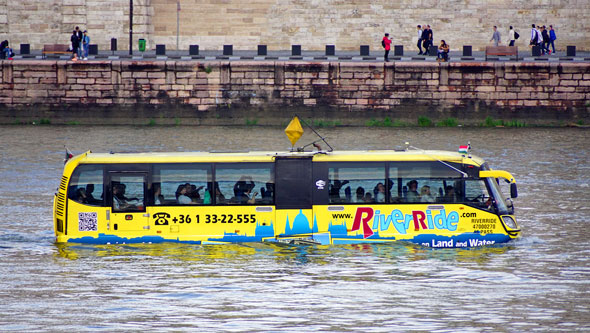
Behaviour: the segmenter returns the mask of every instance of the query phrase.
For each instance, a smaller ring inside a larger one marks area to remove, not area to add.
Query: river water
[[[519,198],[515,200],[517,218],[523,230],[521,238],[505,246],[470,249],[428,249],[406,244],[341,246],[293,246],[259,243],[223,246],[166,244],[140,245],[55,245],[52,227],[52,198],[61,176],[65,144],[77,154],[89,149],[96,152],[129,151],[285,150],[290,146],[281,128],[243,127],[172,127],[0,126],[0,331],[135,331],[146,330],[169,331],[409,331],[556,331],[590,330],[590,130],[569,128],[482,129],[456,128],[341,128],[320,130],[336,149],[381,149],[402,146],[407,141],[415,147],[453,150],[470,140],[475,154],[485,158],[493,168],[511,171],[519,185]],[[306,132],[302,143],[315,139]]]

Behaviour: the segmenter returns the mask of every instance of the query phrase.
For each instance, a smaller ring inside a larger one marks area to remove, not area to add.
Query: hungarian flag
[[[66,147],[65,148],[66,151],[65,154],[64,164],[70,159],[74,156],[72,152]]]
[[[465,154],[468,153],[469,149],[469,146],[467,145],[461,145],[459,148],[458,152],[461,153]]]

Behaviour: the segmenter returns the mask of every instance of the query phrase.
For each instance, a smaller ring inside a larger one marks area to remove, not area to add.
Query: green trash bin
[[[139,39],[138,42],[138,47],[140,52],[145,52],[146,46],[146,40],[144,39]]]

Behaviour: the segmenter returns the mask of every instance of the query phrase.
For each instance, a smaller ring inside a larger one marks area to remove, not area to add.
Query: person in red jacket
[[[385,62],[389,62],[389,58],[388,57],[391,47],[392,40],[390,39],[389,38],[389,33],[385,33],[385,36],[383,37],[382,44],[385,49],[384,60]]]

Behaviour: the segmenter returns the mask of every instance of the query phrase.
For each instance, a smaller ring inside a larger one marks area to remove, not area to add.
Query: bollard
[[[395,45],[394,48],[394,56],[403,56],[403,45]]]
[[[257,55],[260,56],[266,56],[267,54],[267,45],[258,45],[257,48]]]
[[[326,45],[325,48],[325,55],[328,56],[335,56],[335,45]]]
[[[30,44],[20,44],[20,54],[22,55],[26,55],[30,54]]]
[[[156,56],[165,56],[166,54],[166,45],[162,44],[157,44],[156,47]]]
[[[463,56],[466,57],[471,57],[472,55],[472,46],[470,45],[464,45],[463,48]]]
[[[576,55],[576,46],[567,46],[567,51],[566,55],[569,57],[575,57]]]
[[[360,56],[369,56],[370,54],[370,50],[369,45],[361,45],[360,48]]]
[[[540,46],[536,45],[532,47],[532,56],[535,57],[541,56],[541,50]]]
[[[232,56],[233,54],[233,45],[223,45],[223,55],[226,56]]]
[[[89,55],[98,55],[98,45],[96,44],[89,44]]]
[[[117,51],[117,39],[115,38],[111,38],[111,51]]]
[[[292,45],[292,56],[301,56],[301,45]]]
[[[199,45],[189,45],[189,55],[191,56],[195,55],[199,55]]]

